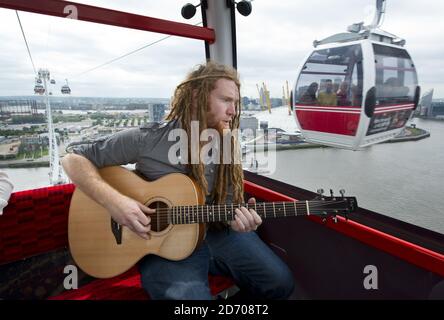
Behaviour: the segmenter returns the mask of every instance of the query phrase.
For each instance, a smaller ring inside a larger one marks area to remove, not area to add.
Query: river
[[[375,145],[362,151],[352,151],[330,148],[307,149],[278,151],[276,158],[276,170],[268,176],[275,179],[295,185],[299,187],[314,191],[321,188],[327,191],[331,188],[338,194],[339,189],[344,188],[348,196],[356,196],[360,206],[404,221],[430,229],[444,234],[444,121],[437,121],[414,119],[417,127],[431,132],[431,137],[422,140],[397,143],[387,143]],[[30,168],[28,169],[4,169],[15,185],[15,191],[37,188],[48,185],[48,168]]]
[[[422,140],[396,143],[385,143],[375,145],[362,151],[353,151],[331,148],[310,149],[281,151],[277,153],[276,170],[270,177],[306,189],[314,191],[321,188],[327,191],[331,188],[337,193],[342,188],[346,190],[346,194],[357,197],[359,206],[414,224],[439,232],[444,234],[444,121],[437,121],[414,119],[417,127],[431,132],[431,137]]]

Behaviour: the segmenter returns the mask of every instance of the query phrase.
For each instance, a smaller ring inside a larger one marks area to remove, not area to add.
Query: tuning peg
[[[345,191],[344,189],[340,189],[339,192],[340,193],[342,197],[344,197]]]

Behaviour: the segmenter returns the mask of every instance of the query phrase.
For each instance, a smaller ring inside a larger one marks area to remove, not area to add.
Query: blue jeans
[[[178,261],[172,261],[153,255],[148,255],[141,260],[139,264],[143,287],[150,295],[152,299],[199,300],[209,300],[213,299],[209,289],[208,274],[229,276],[233,278],[237,286],[243,291],[247,291],[251,297],[261,299],[287,299],[293,291],[294,285],[293,275],[285,263],[259,238],[255,232],[240,233],[230,229],[219,231],[208,231],[203,242],[188,258]]]

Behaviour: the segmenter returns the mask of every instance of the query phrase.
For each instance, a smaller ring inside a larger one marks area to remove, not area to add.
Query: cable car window
[[[351,105],[354,106],[361,106],[362,102],[362,84],[363,80],[362,77],[362,65],[360,61],[353,69],[351,81],[350,95]],[[346,100],[343,104],[340,98],[338,100],[338,105],[347,105],[347,101]],[[360,74],[360,78],[358,75],[358,67],[361,69]]]
[[[376,70],[376,95],[377,105],[391,105],[403,103],[413,103],[414,99],[415,89],[417,85],[417,77],[415,68],[411,59],[406,50],[373,44],[375,54]]]
[[[336,48],[332,48],[314,51],[308,59],[303,67],[296,86],[295,91],[295,104],[327,106],[361,106],[362,98],[362,53],[360,45],[352,45]]]

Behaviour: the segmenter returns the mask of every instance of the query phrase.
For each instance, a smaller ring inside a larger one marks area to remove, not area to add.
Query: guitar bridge
[[[115,221],[111,218],[111,229],[114,236],[117,244],[120,245],[122,242],[122,226]]]

